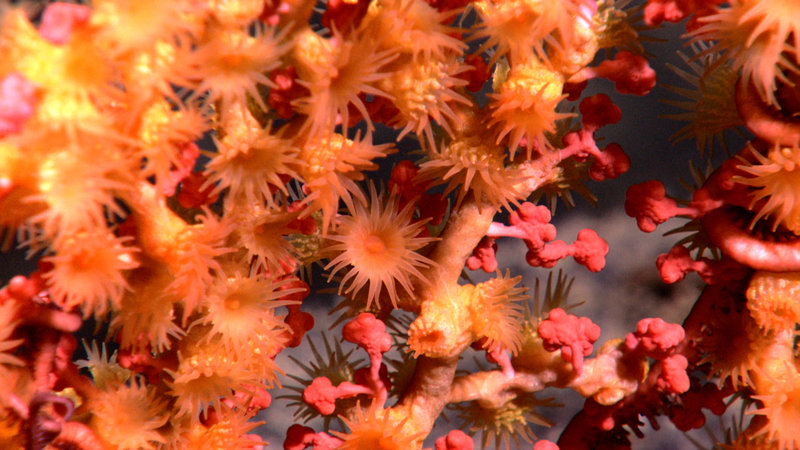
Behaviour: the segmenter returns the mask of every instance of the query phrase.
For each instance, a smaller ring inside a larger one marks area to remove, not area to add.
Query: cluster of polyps
[[[800,108],[796,74],[800,65],[799,4],[787,1],[734,1],[716,8],[714,1],[693,10],[681,2],[652,2],[649,6],[654,18],[663,18],[668,4],[674,6],[677,20],[692,12],[697,13],[689,23],[694,40],[709,40],[701,56],[708,66],[698,73],[706,80],[696,98],[698,111],[712,104],[727,104],[739,114],[697,115],[692,119],[698,130],[707,122],[717,132],[743,123],[751,139],[742,150],[713,170],[695,189],[690,200],[681,205],[667,196],[662,183],[653,180],[628,189],[625,212],[636,218],[640,229],[649,232],[668,219],[677,215],[691,220],[683,229],[696,231],[656,261],[664,282],[676,282],[690,272],[697,272],[707,285],[684,323],[687,338],[680,350],[691,366],[702,370],[721,387],[720,391],[696,384],[671,416],[681,430],[703,426],[700,408],[720,409],[719,399],[734,392],[746,399],[742,408],[754,416],[746,426],[740,424],[731,444],[738,448],[799,448],[800,440],[793,428],[800,418],[800,373],[796,337],[800,314],[798,274],[800,267],[800,210],[797,203],[800,130],[796,118]],[[698,143],[713,141],[713,135],[697,130]],[[711,257],[703,256],[711,248]]]
[[[40,258],[37,272],[12,278],[0,292],[0,447],[255,448],[264,444],[251,433],[281,370],[273,360],[280,351],[298,345],[315,321],[300,306],[311,290],[299,277],[319,261],[344,298],[343,338],[367,351],[370,366],[359,369],[338,344],[314,362],[300,389],[300,415],[339,416],[348,429],[329,433],[297,425],[288,429],[285,448],[420,448],[447,405],[455,405],[465,432],[483,432],[483,443],[533,441],[528,423],[546,423],[535,409],[548,403],[533,394],[547,387],[572,388],[589,399],[559,442],[561,448],[592,448],[619,440],[624,424],[636,428],[639,415],[669,414],[674,421],[695,426],[702,406],[719,413],[719,400],[727,394],[688,377],[687,369],[711,364],[708,372],[757,389],[761,412],[779,413],[760,438],[796,445],[785,433],[793,413],[794,366],[772,363],[791,360],[796,302],[786,301],[796,282],[792,275],[747,271],[728,261],[690,260],[679,249],[662,264],[674,278],[691,268],[725,284],[730,302],[745,286],[754,306],[753,325],[742,311],[686,328],[646,318],[626,338],[608,341],[591,357],[600,332],[596,324],[563,311],[563,279],[546,296],[545,307],[529,307],[519,278],[506,274],[475,285],[462,276],[465,266],[496,272],[496,239],[509,236],[526,242],[528,264],[550,268],[569,255],[593,272],[604,268],[608,244],[592,230],[582,230],[572,244],[558,239],[547,208],[527,200],[588,192],[580,180],[613,178],[628,170],[630,162],[618,144],[597,147],[595,132],[620,120],[622,112],[603,94],[580,98],[584,86],[592,78],[609,78],[620,93],[644,95],[655,85],[655,76],[641,53],[632,19],[611,0],[331,0],[317,8],[314,0],[153,1],[97,0],[90,6],[55,2],[42,11],[5,7],[0,24],[0,216],[5,250],[15,243]],[[800,40],[793,1],[783,0],[776,15],[761,2],[739,1],[717,10],[714,2],[650,1],[645,21],[676,20],[694,12],[697,37],[717,39],[708,52],[724,51],[743,74],[738,100],[748,126],[766,143],[797,131],[791,119],[776,122],[768,106],[797,105],[791,81]],[[767,216],[795,231],[800,215],[772,196],[791,194],[797,139],[774,148],[747,151],[743,168],[727,166],[709,187],[710,202],[674,212],[704,214],[703,225],[724,253],[747,234],[718,202],[756,211],[754,223]],[[404,137],[421,149],[395,165],[386,192],[372,172]],[[708,330],[747,329],[743,362],[724,360],[722,330],[705,337]],[[667,215],[651,205],[676,206],[646,190],[630,210],[646,223],[655,224]],[[459,356],[472,346],[499,368],[455,375]],[[471,448],[473,438],[458,429],[437,441],[437,448]],[[74,361],[77,330],[93,336],[86,359]],[[753,200],[745,206],[720,193],[732,183]],[[783,241],[771,246],[785,262],[794,248]],[[572,123],[564,103],[577,101],[581,119]],[[391,347],[408,350],[400,360],[385,360]],[[590,67],[600,48],[615,56]],[[377,143],[378,125],[396,138]],[[743,26],[753,38],[742,42],[734,26]],[[510,211],[508,224],[493,221],[502,210]],[[697,310],[723,307],[701,299]],[[552,449],[556,444],[540,440],[535,448]],[[750,58],[758,50],[771,58]]]

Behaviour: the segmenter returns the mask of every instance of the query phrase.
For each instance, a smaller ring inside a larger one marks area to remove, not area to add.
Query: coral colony
[[[721,438],[730,449],[800,449],[800,369],[797,328],[800,318],[800,66],[800,1],[787,0],[653,0],[634,5],[625,0],[95,0],[88,4],[5,5],[0,12],[0,227],[4,253],[18,246],[38,265],[32,273],[16,273],[0,291],[0,448],[263,449],[256,415],[272,403],[270,389],[289,379],[296,423],[284,431],[283,449],[411,449],[433,444],[437,450],[519,446],[536,450],[630,448],[645,421],[669,420],[681,430],[701,428],[709,415],[740,407],[744,415]],[[615,142],[599,147],[594,135],[627,115],[607,95],[582,92],[596,78],[610,79],[621,94],[647,95],[657,81],[638,40],[640,30],[677,21],[697,54],[688,59],[694,90],[682,89],[685,126],[678,137],[696,139],[701,150],[712,147],[725,129],[739,128],[749,142],[699,177],[690,200],[677,201],[658,180],[630,186],[624,210],[647,233],[674,216],[684,217],[684,238],[656,262],[663,280],[671,284],[696,271],[706,285],[682,325],[645,317],[630,333],[600,342],[601,328],[566,302],[570,281],[552,274],[545,289],[527,291],[520,277],[499,266],[495,254],[500,238],[522,239],[530,266],[551,268],[569,256],[591,272],[603,270],[609,244],[591,228],[569,237],[557,232],[547,203],[574,193],[592,196],[582,181],[615,178],[628,170],[631,161]],[[307,311],[312,285],[326,280],[340,296],[332,312],[343,327],[314,346],[303,372],[285,374],[275,355],[300,344],[315,320]],[[546,388],[572,389],[586,399],[555,443],[536,437],[530,426],[549,424],[540,407],[554,403],[540,392]],[[457,364],[473,348],[482,361],[467,371]],[[493,276],[474,284],[468,273],[481,269]]]

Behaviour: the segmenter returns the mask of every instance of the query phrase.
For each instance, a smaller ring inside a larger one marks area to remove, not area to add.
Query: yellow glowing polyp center
[[[226,309],[231,310],[235,310],[239,308],[241,304],[240,300],[238,298],[234,297],[227,297],[225,301],[225,305]]]
[[[369,254],[376,255],[383,254],[386,250],[386,245],[380,237],[374,235],[370,235],[365,238],[364,243],[364,248]]]

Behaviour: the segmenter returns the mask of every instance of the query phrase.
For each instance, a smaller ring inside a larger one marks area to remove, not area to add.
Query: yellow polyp
[[[559,112],[556,107],[565,96],[562,92],[565,77],[560,73],[546,66],[541,62],[535,59],[523,64],[518,64],[513,66],[507,79],[500,85],[495,94],[488,94],[491,98],[491,120],[490,125],[496,129],[496,144],[507,142],[513,157],[522,139],[525,138],[529,142],[536,141],[546,146],[545,133],[555,133],[556,122],[571,116],[570,114]],[[532,145],[528,145],[528,154],[530,155]]]
[[[235,298],[226,298],[225,303],[225,305],[226,309],[231,310],[238,310],[241,305],[241,303],[239,299]]]
[[[44,39],[29,21],[22,10],[14,10],[7,13],[0,29],[0,53],[4,61],[0,63],[0,78],[5,73],[13,71],[20,73],[38,87],[40,100],[33,119],[40,127],[53,128],[63,125],[70,126],[81,126],[87,124],[99,124],[101,117],[97,105],[93,103],[92,97],[112,91],[109,87],[111,72],[108,63],[95,46],[89,31],[81,29],[75,29],[76,36],[64,45],[55,45]]]
[[[333,435],[344,441],[338,448],[348,450],[371,450],[375,449],[388,450],[403,450],[421,447],[421,442],[429,430],[418,430],[409,414],[403,412],[398,414],[398,409],[382,409],[373,403],[368,408],[356,407],[355,415],[352,419],[342,418],[350,432],[348,433],[332,432]]]
[[[257,19],[264,8],[264,4],[263,0],[212,0],[210,4],[211,11],[220,23],[227,26],[244,26]]]
[[[781,273],[762,271],[758,271],[752,277],[746,292],[747,306],[751,316],[759,327],[766,331],[779,332],[785,330],[794,330],[795,324],[800,323],[800,278],[800,272],[791,272]]]
[[[0,179],[7,179],[11,181],[12,185],[19,189],[20,187],[33,188],[37,182],[37,168],[40,158],[38,152],[33,151],[29,148],[22,149],[12,142],[0,140]],[[15,212],[15,208],[6,208],[3,209],[4,215],[10,213]],[[6,197],[11,194],[7,192]]]
[[[591,397],[601,405],[612,405],[626,396],[635,393],[640,383],[645,380],[649,366],[645,357],[633,358],[623,352],[620,347],[625,343],[622,339],[613,339],[605,343],[594,358],[585,361],[581,375],[573,379],[569,386],[584,397]]]
[[[161,136],[169,122],[170,105],[165,101],[155,101],[145,110],[141,116],[141,125],[139,131],[139,137],[143,144],[150,146],[161,143]]]
[[[599,47],[598,38],[597,34],[590,28],[582,25],[576,25],[574,29],[574,39],[570,46],[561,49],[554,47],[549,58],[550,64],[563,75],[567,77],[578,72],[583,68],[589,65],[593,60]]]
[[[422,304],[420,316],[409,326],[409,350],[414,352],[416,356],[423,355],[436,358],[444,358],[458,355],[468,346],[472,343],[475,337],[472,331],[472,318],[470,304],[470,299],[474,286],[470,285],[457,287]]]
[[[52,66],[53,62],[58,60],[63,50],[44,40],[31,23],[22,9],[14,9],[5,13],[2,24],[0,24],[0,52],[3,56],[0,60],[0,75],[15,71],[22,73],[28,79],[37,84],[53,84],[47,81],[55,81],[53,77],[59,75],[53,73]]]
[[[306,163],[301,169],[301,174],[307,182],[314,180],[334,170],[340,153],[345,147],[353,144],[353,141],[347,139],[343,136],[339,134],[332,134],[322,138],[311,142],[304,146],[301,152],[301,157]]]
[[[331,68],[335,68],[336,51],[330,39],[324,38],[313,31],[310,27],[307,27],[297,34],[292,56],[296,64],[298,74],[302,80],[312,81],[318,79],[318,74],[325,73]]]
[[[80,127],[81,125],[92,124],[100,125],[104,120],[100,112],[97,108],[90,100],[88,96],[76,95],[72,92],[60,90],[50,90],[45,93],[42,100],[38,105],[34,116],[34,120],[43,126],[53,128],[58,125],[70,127]]]
[[[501,92],[512,92],[519,95],[526,96],[536,93],[541,102],[551,102],[560,100],[563,97],[562,92],[564,81],[564,76],[560,73],[549,68],[539,62],[534,60],[524,65],[517,65],[512,68],[510,75],[501,88]]]
[[[511,360],[514,367],[519,370],[524,370],[528,372],[535,373],[548,369],[556,369],[566,375],[571,369],[567,364],[560,356],[559,352],[550,352],[544,349],[543,341],[534,328],[524,335],[520,349],[517,353]]]

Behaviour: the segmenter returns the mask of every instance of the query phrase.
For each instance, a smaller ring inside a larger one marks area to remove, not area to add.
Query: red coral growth
[[[605,257],[609,250],[608,243],[603,239],[592,229],[583,229],[577,234],[577,239],[571,246],[570,253],[577,263],[585,266],[589,271],[596,272],[600,271],[605,265]]]
[[[578,234],[577,240],[571,245],[563,241],[552,241],[556,236],[556,227],[549,223],[551,216],[549,209],[544,205],[537,206],[525,201],[516,211],[512,211],[509,216],[510,227],[496,222],[491,224],[487,236],[491,238],[504,237],[522,238],[529,250],[526,255],[526,261],[533,267],[552,267],[560,260],[572,255],[578,263],[585,266],[591,271],[595,272],[601,270],[605,265],[605,257],[609,249],[607,242],[601,238],[592,229],[583,229]]]
[[[708,409],[714,414],[718,416],[723,414],[727,410],[727,405],[724,399],[732,394],[733,390],[730,384],[727,384],[721,389],[712,383],[708,383],[704,385],[693,384],[690,390],[680,396],[680,403],[673,405],[669,411],[669,418],[678,429],[685,432],[693,429],[702,428],[706,421],[702,409]]]
[[[466,266],[471,270],[483,269],[482,270],[487,273],[494,273],[498,267],[498,263],[496,257],[497,245],[494,238],[484,237],[473,251],[472,255],[467,259]]]
[[[290,339],[285,344],[286,347],[293,348],[299,346],[306,332],[312,329],[315,323],[313,315],[305,312],[301,311],[299,305],[292,305],[288,307],[289,312],[283,321],[291,328],[292,332]]]
[[[420,169],[410,160],[402,160],[393,167],[390,178],[388,182],[388,187],[390,192],[396,192],[404,202],[410,201],[422,195],[425,191],[424,186],[420,183],[415,182],[414,179],[417,175]]]
[[[35,272],[28,278],[20,275],[12,278],[6,287],[0,289],[0,305],[11,299],[19,304],[15,317],[11,322],[19,320],[21,325],[30,325],[41,326],[64,332],[71,333],[76,331],[82,326],[82,320],[79,314],[50,307],[46,289],[46,283],[43,277],[43,269]],[[40,269],[45,268],[47,263],[40,263]]]
[[[383,354],[391,348],[392,342],[391,337],[385,330],[385,324],[370,313],[362,313],[343,327],[343,339],[358,345],[366,350],[370,359],[370,369],[366,377],[366,385],[378,404],[383,405],[388,395],[388,384],[380,374],[380,369],[385,366],[381,363]]]
[[[464,57],[464,63],[470,66],[470,69],[460,73],[458,77],[468,82],[465,88],[472,92],[477,92],[481,90],[483,86],[489,78],[491,74],[489,67],[480,55],[481,54],[470,54]]]
[[[589,173],[593,180],[598,181],[615,178],[629,170],[630,166],[630,160],[619,144],[611,143],[601,151],[596,144],[594,133],[603,126],[616,123],[621,119],[621,111],[606,94],[597,94],[581,101],[579,108],[582,114],[583,127],[579,130],[568,133],[562,138],[563,147],[560,153],[562,160],[572,157],[581,163],[590,157],[594,157]]]
[[[577,240],[570,245],[560,239],[538,249],[530,248],[526,255],[526,260],[532,267],[553,267],[560,260],[572,255],[576,262],[584,266],[592,272],[600,271],[605,265],[605,257],[610,249],[607,242],[598,235],[593,229],[584,229],[578,232]]]
[[[329,0],[322,16],[322,23],[326,28],[346,32],[359,26],[367,11],[370,1],[366,0],[349,1],[347,0]]]
[[[461,430],[451,430],[448,434],[437,439],[435,443],[435,450],[472,450],[474,447],[473,439]]]
[[[688,31],[697,26],[697,15],[706,15],[714,11],[714,6],[720,4],[724,0],[649,0],[647,5],[644,10],[644,22],[649,26],[656,26],[664,21],[676,23],[681,21],[690,15],[695,14],[686,25]]]
[[[57,2],[49,5],[44,11],[39,31],[42,37],[54,44],[60,45],[65,44],[70,40],[73,31],[76,27],[84,25],[88,23],[92,12],[90,6]]]
[[[616,178],[620,175],[626,173],[629,169],[631,164],[630,159],[624,152],[620,145],[615,143],[611,143],[600,152],[595,155],[595,159],[590,167],[589,174],[592,179],[596,181],[602,181]]]
[[[337,386],[333,386],[330,380],[325,377],[318,377],[313,380],[311,384],[304,389],[302,396],[303,400],[323,415],[331,415],[335,410],[335,401],[340,398],[347,398],[362,394],[368,394],[372,392],[366,387],[348,382],[343,382]]]
[[[284,68],[279,68],[272,71],[269,76],[270,80],[274,83],[275,87],[271,88],[267,98],[268,105],[283,119],[289,119],[295,114],[295,110],[292,104],[297,99],[308,96],[308,90],[297,82],[298,77],[295,66],[289,66]]]
[[[627,215],[636,219],[638,227],[645,232],[653,232],[658,225],[675,216],[681,214],[691,215],[693,210],[678,207],[675,201],[666,197],[666,191],[663,184],[660,181],[653,180],[631,186],[626,192],[625,211]]]
[[[613,81],[618,92],[624,94],[645,95],[649,93],[656,84],[656,74],[644,57],[627,51],[620,51],[613,60],[608,60],[604,61],[594,69],[597,75]]]
[[[315,433],[313,429],[297,424],[290,427],[287,431],[287,436],[283,445],[284,450],[302,450],[309,446],[313,446],[314,450],[331,450],[340,446],[342,441],[323,432]]]
[[[550,311],[548,318],[539,324],[538,333],[543,340],[544,348],[548,351],[555,351],[560,349],[562,358],[573,365],[577,374],[581,374],[582,370],[584,357],[589,356],[592,352],[593,344],[599,337],[601,332],[600,327],[592,322],[589,318],[571,315],[559,308]]]
[[[662,280],[666,283],[673,283],[681,280],[687,274],[691,272],[697,272],[706,284],[715,284],[722,281],[742,278],[747,268],[736,262],[727,258],[720,261],[716,261],[705,257],[700,257],[696,260],[691,257],[689,250],[679,244],[671,249],[669,253],[660,255],[657,260],[657,265]]]
[[[177,196],[177,200],[180,205],[185,208],[201,208],[217,201],[218,195],[215,191],[215,186],[211,185],[207,183],[207,178],[202,172],[192,171],[189,175],[182,179],[180,185],[180,190]]]
[[[524,240],[529,248],[540,248],[547,242],[552,241],[556,236],[556,230],[555,226],[549,223],[551,219],[551,214],[548,208],[542,205],[537,206],[529,202],[524,202],[516,211],[512,211],[509,216],[509,221],[511,225],[507,226],[496,222],[491,224],[489,231],[486,236],[495,237],[514,237]]]
[[[343,336],[345,340],[356,344],[365,349],[370,356],[379,355],[390,350],[392,343],[391,337],[385,330],[385,324],[370,313],[361,313],[357,317],[346,324],[343,329]]]
[[[11,134],[19,133],[23,128],[28,118],[32,116],[38,100],[36,96],[36,87],[29,81],[19,73],[10,73],[4,77],[0,83],[0,138],[4,137]]]
[[[372,383],[371,374],[371,368],[363,367],[354,371],[353,378],[355,383],[361,385],[368,385]],[[379,368],[379,378],[385,388],[390,389],[392,385],[388,372],[388,367],[382,363]]]
[[[550,441],[546,440],[540,440],[538,441],[537,441],[533,448],[533,450],[559,450],[559,446],[556,444]]]
[[[675,394],[683,393],[689,390],[690,386],[690,380],[686,371],[688,367],[688,361],[684,355],[676,354],[664,358],[661,362],[661,371],[656,382],[658,388],[666,393]]]
[[[426,0],[428,4],[436,9],[441,12],[453,10],[457,9],[462,8],[473,2],[475,0]]]
[[[600,93],[586,98],[580,102],[579,107],[582,116],[582,120],[584,127],[591,128],[593,131],[607,125],[616,123],[620,121],[622,116],[621,110],[612,101],[608,95]]]
[[[200,150],[196,143],[192,142],[184,142],[178,145],[179,151],[178,160],[171,167],[169,173],[169,178],[166,185],[162,186],[162,193],[167,196],[171,196],[175,194],[176,188],[180,182],[190,176],[193,171],[196,161],[200,154]]]
[[[626,336],[625,345],[628,350],[635,353],[642,354],[655,359],[661,359],[665,358],[674,352],[677,346],[683,341],[685,334],[683,327],[677,324],[670,324],[659,318],[647,318],[639,321],[635,333],[630,333]]]

